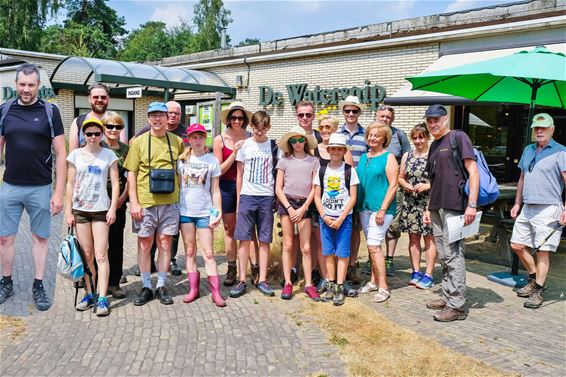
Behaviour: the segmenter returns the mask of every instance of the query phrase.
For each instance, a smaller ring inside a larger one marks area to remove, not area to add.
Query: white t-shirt
[[[343,163],[338,169],[334,169],[327,165],[324,177],[324,190],[322,194],[322,205],[324,209],[324,213],[329,216],[336,217],[340,216],[342,214],[347,203],[350,198],[350,194],[346,187],[345,180],[345,163]],[[351,169],[350,186],[359,185],[359,179],[353,166]],[[319,170],[314,177],[313,184],[320,186]],[[351,214],[352,210],[348,213]]]
[[[211,190],[211,177],[220,177],[221,173],[219,164],[216,158],[210,152],[200,156],[190,155],[188,161],[177,160],[177,170],[181,177],[180,202],[180,213],[183,216],[196,217],[208,217],[210,214],[210,210],[213,206]]]
[[[111,150],[107,148],[103,148],[94,159],[86,160],[82,152],[84,148],[79,148],[72,151],[67,158],[67,161],[74,166],[76,170],[75,185],[73,193],[72,206],[73,209],[87,212],[93,212],[108,211],[110,204],[110,199],[107,192],[107,183],[110,167],[118,159],[115,153]]]
[[[262,196],[274,196],[273,158],[271,147],[271,140],[261,143],[257,143],[252,138],[248,138],[237,152],[236,161],[244,162],[244,171],[241,191],[239,195]]]

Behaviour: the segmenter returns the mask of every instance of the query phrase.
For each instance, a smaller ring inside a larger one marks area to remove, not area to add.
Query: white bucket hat
[[[233,101],[235,102],[230,103],[229,107],[221,111],[220,116],[221,121],[226,125],[230,124],[229,123],[229,119],[227,119],[229,113],[235,110],[239,110],[243,111],[246,115],[248,120],[248,125],[251,121],[251,120],[253,113],[250,111],[246,110],[242,102],[238,101]]]
[[[334,133],[330,135],[329,141],[327,147],[341,147],[345,148],[348,150],[352,149],[347,144],[345,135],[338,133]]]
[[[366,107],[364,106],[366,105],[362,104],[357,96],[347,96],[345,100],[341,101],[339,101],[338,105],[341,111],[343,111],[344,106],[349,106],[347,105],[359,107],[360,111],[364,111]]]
[[[309,148],[312,152],[316,148],[318,144],[316,138],[312,135],[308,135],[304,129],[300,126],[296,125],[289,130],[280,140],[278,146],[282,151],[286,153],[290,153],[288,141],[291,138],[295,136],[301,136],[305,137],[306,141],[308,142]]]

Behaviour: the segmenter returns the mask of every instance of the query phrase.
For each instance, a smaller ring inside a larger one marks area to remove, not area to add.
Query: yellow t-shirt
[[[154,194],[150,192],[149,185],[149,162],[148,147],[149,137],[151,137],[151,169],[176,169],[176,165],[177,159],[184,149],[183,140],[177,136],[169,132],[167,132],[171,146],[171,150],[173,158],[173,163],[172,165],[166,136],[160,137],[151,136],[151,132],[147,132],[134,139],[131,145],[124,166],[128,171],[137,172],[137,190],[138,200],[142,208],[146,208],[158,205],[163,205],[177,203],[179,202],[179,187],[177,174],[175,174],[175,191],[169,194]]]

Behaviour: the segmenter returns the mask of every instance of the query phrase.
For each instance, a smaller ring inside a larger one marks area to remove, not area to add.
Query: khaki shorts
[[[511,239],[511,243],[520,244],[532,248],[538,247],[543,241],[553,230],[559,222],[562,210],[562,205],[541,205],[525,204],[522,209],[520,214],[517,218],[514,225]],[[540,250],[555,252],[560,242],[562,232],[558,230],[547,240]]]
[[[179,203],[164,205],[159,205],[143,209],[143,215],[141,221],[132,220],[132,226],[133,232],[138,234],[139,237],[148,237],[153,236],[156,232],[165,235],[170,235],[172,236],[178,234],[180,215]]]

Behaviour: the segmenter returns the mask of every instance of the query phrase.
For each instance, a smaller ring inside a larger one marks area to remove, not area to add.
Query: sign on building
[[[141,98],[142,96],[142,87],[132,87],[126,89],[126,98]]]

